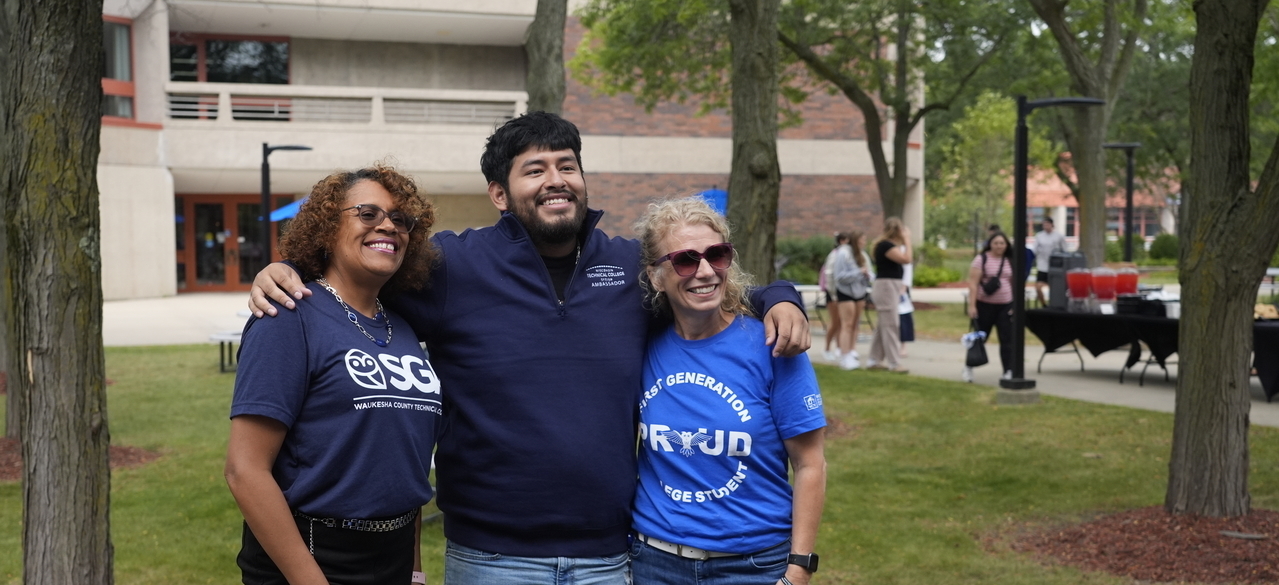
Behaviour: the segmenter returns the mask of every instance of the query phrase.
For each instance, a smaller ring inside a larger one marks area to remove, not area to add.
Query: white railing
[[[202,120],[222,124],[231,124],[243,121],[273,121],[291,123],[338,123],[371,125],[400,124],[480,124],[492,126],[524,112],[527,104],[526,92],[470,90],[436,90],[389,88],[178,82],[169,82],[164,85],[168,96],[168,118],[175,120]]]

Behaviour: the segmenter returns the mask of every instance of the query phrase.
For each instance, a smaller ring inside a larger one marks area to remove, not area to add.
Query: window
[[[1078,209],[1075,207],[1068,207],[1066,210],[1066,214],[1065,237],[1077,237],[1077,213]]]
[[[289,44],[286,38],[259,38],[251,39],[227,37],[214,37],[180,33],[172,36],[170,44],[170,63],[171,81],[244,83],[261,84],[289,84]]]
[[[104,16],[104,46],[106,58],[102,83],[103,93],[102,116],[132,120],[134,116],[133,101],[135,90],[132,74],[131,33],[131,22],[125,19]]]

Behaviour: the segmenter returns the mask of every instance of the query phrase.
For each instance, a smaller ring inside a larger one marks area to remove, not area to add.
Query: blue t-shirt
[[[291,508],[316,517],[353,518],[382,518],[402,514],[428,503],[434,494],[428,478],[441,406],[441,385],[410,326],[392,313],[393,337],[387,348],[374,344],[351,322],[332,294],[315,283],[308,284],[314,295],[297,302],[297,311],[279,310],[277,317],[249,320],[243,334],[231,415],[262,415],[282,422],[288,430],[272,472]],[[361,325],[377,340],[386,340],[385,320],[375,321],[359,315]]]
[[[640,533],[671,542],[721,552],[746,554],[780,544],[791,536],[792,488],[788,481],[788,457],[783,440],[826,426],[820,393],[808,356],[775,359],[764,342],[764,325],[757,319],[739,316],[727,329],[707,339],[691,341],[679,337],[672,327],[650,341],[643,371],[644,391],[640,398],[639,485],[635,501],[633,528]]]

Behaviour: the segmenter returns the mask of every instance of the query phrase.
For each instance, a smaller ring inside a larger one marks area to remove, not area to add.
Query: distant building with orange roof
[[[1078,202],[1066,184],[1051,170],[1031,168],[1028,176],[1027,193],[1027,234],[1033,236],[1040,228],[1040,223],[1044,217],[1051,217],[1057,227],[1066,237],[1068,245],[1072,249],[1078,245],[1079,223]],[[1164,180],[1135,184],[1133,199],[1133,231],[1149,241],[1161,233],[1176,233],[1177,202],[1180,192],[1180,183],[1171,175]],[[1106,201],[1106,230],[1108,237],[1116,240],[1123,231],[1126,194],[1122,177],[1108,182],[1111,192]]]

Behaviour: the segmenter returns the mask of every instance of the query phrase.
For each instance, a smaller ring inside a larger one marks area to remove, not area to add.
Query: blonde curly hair
[[[703,225],[709,227],[721,236],[725,242],[730,241],[731,233],[726,219],[714,211],[702,198],[694,196],[656,201],[650,204],[646,213],[633,225],[641,245],[641,263],[647,269],[641,272],[639,282],[645,293],[645,302],[658,314],[671,315],[671,309],[665,295],[655,289],[649,277],[650,270],[659,275],[666,270],[671,270],[669,263],[653,266],[654,262],[663,254],[661,247],[663,240],[679,227]],[[732,263],[726,272],[723,286],[725,295],[719,308],[734,315],[754,315],[747,294],[753,282],[752,276],[742,270],[735,253]]]

